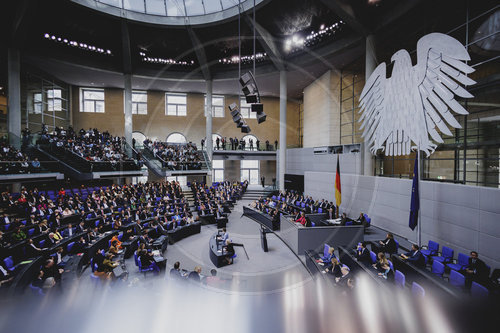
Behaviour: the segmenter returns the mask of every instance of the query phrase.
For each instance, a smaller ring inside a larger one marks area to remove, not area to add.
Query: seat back
[[[462,266],[462,269],[468,266],[469,260],[469,256],[463,253],[459,253],[458,256],[457,263]]]
[[[471,289],[471,295],[472,297],[483,298],[487,298],[489,294],[489,292],[487,288],[475,282],[472,282]]]
[[[399,242],[395,239],[394,239],[396,246],[396,254],[398,252],[399,248]]]
[[[4,261],[5,266],[8,270],[14,267],[14,264],[12,256],[9,256],[5,258]]]
[[[460,273],[454,270],[452,270],[450,271],[449,280],[450,284],[456,287],[458,287],[463,288],[465,285],[465,276]]]
[[[74,246],[75,242],[70,242],[67,246],[67,253],[71,254],[72,252],[72,250]]]
[[[325,243],[324,245],[324,249],[323,256],[326,257],[328,256],[330,247],[329,245]]]
[[[424,297],[425,295],[425,291],[422,286],[415,282],[413,282],[411,292],[412,290],[412,295],[420,297]]]
[[[394,271],[394,267],[392,262],[393,261],[389,260],[388,261],[391,271]]]
[[[370,255],[372,263],[376,263],[377,259],[377,255],[374,253],[376,252],[370,251]]]
[[[395,280],[395,284],[399,287],[403,288],[404,290],[405,284],[405,275],[401,272],[398,269],[397,271],[396,269],[394,278]]]
[[[429,251],[430,249],[431,255],[437,255],[437,254],[439,250],[439,243],[435,242],[429,239],[428,246]]]
[[[322,208],[318,208],[318,213],[322,213],[323,212]]]
[[[444,246],[443,245],[442,252],[442,256],[444,257],[446,261],[451,261],[453,258],[454,254],[454,250],[448,247]]]
[[[445,271],[445,266],[441,263],[437,261],[433,261],[432,268],[431,272],[436,275],[440,277],[442,277]]]

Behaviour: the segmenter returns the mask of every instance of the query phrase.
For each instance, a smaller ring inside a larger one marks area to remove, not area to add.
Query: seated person
[[[360,262],[361,262],[367,265],[372,263],[370,253],[366,246],[368,244],[365,242],[363,242],[358,246],[356,254],[356,259]]]
[[[14,277],[4,266],[4,265],[3,261],[0,261],[0,288],[3,287],[7,287],[13,281]]]
[[[466,280],[466,287],[469,289],[473,281],[484,285],[488,277],[488,269],[486,265],[482,260],[478,258],[478,254],[476,251],[472,251],[471,250],[467,268],[461,271],[465,276]]]
[[[335,277],[336,278],[341,278],[342,276],[341,266],[337,258],[336,257],[332,257],[326,269],[326,272],[333,274]]]
[[[120,264],[119,263],[112,260],[114,256],[112,253],[107,253],[102,261],[102,263],[97,265],[97,270],[93,274],[97,276],[103,280],[111,280],[115,278],[115,276],[113,272],[114,268],[118,266]],[[100,258],[96,258],[99,260],[100,262]],[[96,262],[96,259],[93,260]],[[97,251],[100,252],[102,251]]]
[[[350,269],[346,266],[342,266],[341,269],[341,276],[335,278],[336,284],[340,286],[347,287],[347,283],[350,278],[351,278]]]
[[[379,241],[377,245],[372,245],[372,250],[376,253],[382,252],[385,253],[393,254],[397,252],[397,246],[396,242],[392,233],[387,233],[385,240],[381,241]]]
[[[366,220],[363,212],[361,212],[360,215],[356,221],[354,221],[354,223],[360,225],[364,225],[366,224]]]
[[[34,243],[32,238],[28,239],[28,244],[26,247],[26,254],[28,258],[32,258],[37,257],[43,254],[44,250],[47,250],[44,248],[45,249],[38,248]]]
[[[307,224],[306,223],[306,219],[305,214],[304,212],[300,212],[300,217],[298,219],[297,218],[295,222],[297,222],[303,225]]]
[[[141,263],[141,265],[143,269],[148,268],[152,268],[153,272],[158,273],[160,272],[160,268],[157,265],[153,258],[153,253],[145,250],[142,250],[139,254],[139,259]]]
[[[176,262],[175,262],[173,267],[170,271],[169,276],[170,274],[170,278],[179,280],[182,279],[182,275],[180,269],[180,262],[178,261]]]
[[[413,264],[418,267],[424,268],[425,266],[425,260],[424,256],[420,251],[419,246],[415,244],[412,244],[412,248],[411,251],[405,254],[401,254],[400,258],[408,262]]]
[[[188,276],[188,280],[190,280],[196,282],[200,282],[201,278],[200,275],[201,271],[201,267],[200,266],[196,266],[192,272],[190,272]]]
[[[319,262],[328,263],[330,262],[332,258],[336,257],[334,253],[334,247],[329,247],[328,253],[325,257],[325,255],[316,261]]]
[[[378,276],[387,280],[392,281],[394,280],[394,272],[392,271],[388,262],[387,259],[382,263],[380,265]]]
[[[114,254],[112,255],[117,255],[121,252],[118,247],[117,242],[118,241],[115,240],[111,241],[111,245],[108,251],[108,252]]]

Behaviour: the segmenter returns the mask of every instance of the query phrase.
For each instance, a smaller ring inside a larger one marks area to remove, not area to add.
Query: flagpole
[[[422,202],[421,201],[421,189],[422,191],[421,184],[421,166],[420,145],[419,143],[417,150],[418,178],[417,177],[418,187],[418,196],[419,206],[417,228],[418,226],[418,246],[421,247],[421,230],[422,226],[421,219],[421,211],[420,207]]]

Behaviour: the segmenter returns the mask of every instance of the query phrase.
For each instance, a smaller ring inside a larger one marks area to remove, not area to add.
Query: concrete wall
[[[138,131],[153,139],[165,140],[168,135],[174,132],[179,132],[185,135],[187,139],[199,145],[201,140],[205,135],[204,94],[187,93],[187,116],[165,116],[165,91],[148,91],[148,115],[133,115],[133,130]],[[74,129],[85,128],[97,128],[101,130],[107,130],[114,135],[123,135],[124,129],[123,90],[119,89],[105,89],[105,113],[96,114],[79,112],[80,108],[79,97],[79,87],[73,87],[73,100],[72,105],[73,123]],[[267,115],[267,121],[258,125],[256,119],[247,119],[252,134],[261,140],[263,146],[266,139],[272,143],[279,138],[279,98],[263,97],[264,110]],[[242,138],[244,134],[236,126],[232,119],[227,106],[238,101],[238,96],[229,95],[225,97],[225,118],[213,118],[213,132],[222,136]],[[299,103],[289,102],[287,106],[287,145],[299,145],[298,125],[299,121]]]
[[[313,154],[314,148],[298,148],[296,149],[287,149],[286,164],[286,173],[289,174],[303,175],[307,171],[315,171],[330,172],[336,169],[337,158],[337,154],[331,154],[317,155]],[[340,166],[342,173],[355,174],[360,174],[361,156],[359,153],[351,153],[347,154],[340,154]]]
[[[336,71],[328,71],[314,82],[304,89],[304,102],[303,147],[312,147],[328,145],[340,145],[340,73]]]
[[[429,238],[455,250],[455,258],[460,251],[467,254],[472,250],[478,251],[481,258],[493,268],[500,267],[500,189],[423,181],[421,185],[421,202],[422,244],[427,244]],[[352,217],[357,217],[360,212],[366,212],[372,219],[372,224],[378,226],[415,242],[418,238],[417,231],[412,231],[408,226],[410,202],[411,198],[411,180],[355,175],[342,172],[341,178],[342,192],[342,202],[340,211],[345,212]],[[305,172],[305,194],[334,201],[334,184],[335,168],[330,172]]]

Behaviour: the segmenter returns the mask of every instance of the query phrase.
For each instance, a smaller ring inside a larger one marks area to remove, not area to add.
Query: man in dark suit
[[[424,255],[420,252],[419,246],[415,244],[412,244],[412,248],[410,252],[401,255],[400,257],[404,260],[409,262],[416,266],[421,268],[425,268],[425,259]]]
[[[182,276],[180,270],[180,261],[179,263],[178,261],[174,263],[174,267],[170,270],[170,278],[176,280],[181,280],[182,278]]]
[[[188,276],[188,279],[195,282],[200,282],[200,278],[201,268],[200,266],[196,266],[194,270],[195,271],[190,272]]]
[[[359,263],[360,262],[361,262],[367,265],[371,265],[372,263],[369,250],[368,250],[366,246],[367,244],[366,242],[362,242],[358,248],[357,250],[356,257]]]
[[[466,269],[462,271],[466,278],[466,287],[469,289],[473,281],[474,281],[480,284],[484,284],[488,277],[488,269],[486,265],[482,260],[478,258],[478,253],[475,251],[471,251],[470,254],[469,261],[468,265]]]
[[[373,244],[372,246],[372,250],[376,253],[378,254],[380,252],[386,253],[393,254],[397,252],[397,247],[396,242],[392,233],[387,233],[386,239],[382,240],[384,241],[379,241],[377,245]]]

